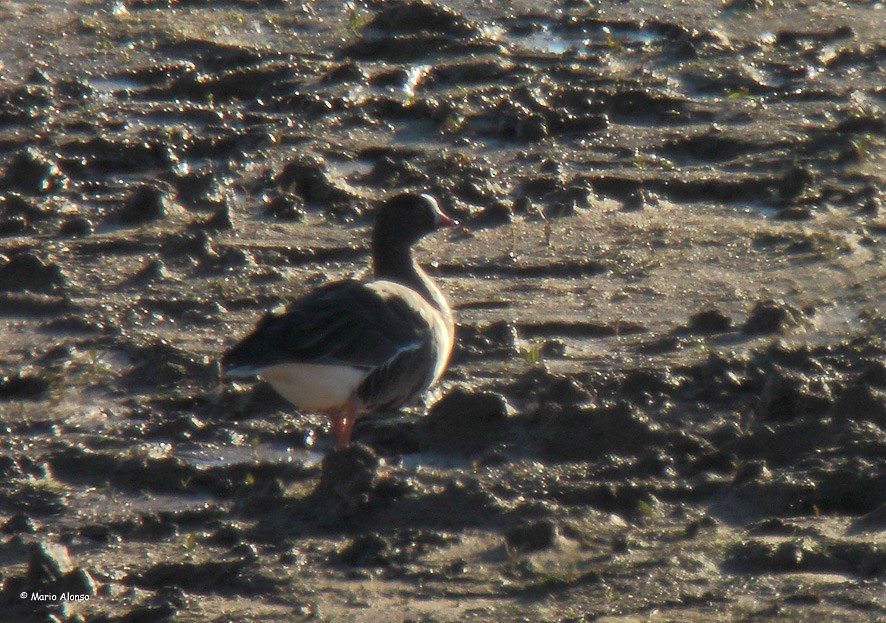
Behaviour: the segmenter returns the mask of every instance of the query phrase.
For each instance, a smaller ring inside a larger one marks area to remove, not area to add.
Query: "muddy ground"
[[[886,212],[884,207],[886,10],[879,1],[722,0],[402,3],[265,0],[13,0],[0,3],[0,608],[3,621],[872,621],[886,618]],[[428,190],[464,225],[423,242],[418,254],[456,307],[458,342],[449,373],[422,404],[360,422],[352,449],[332,455],[328,422],[293,410],[263,384],[222,384],[216,359],[263,312],[319,283],[363,272],[372,204],[401,187]]]

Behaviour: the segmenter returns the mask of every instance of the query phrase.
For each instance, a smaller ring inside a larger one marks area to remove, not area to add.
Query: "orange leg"
[[[342,433],[343,417],[339,415],[329,416],[331,422],[332,428],[337,437],[340,437]]]
[[[348,400],[345,406],[346,415],[340,420],[340,426],[336,428],[337,440],[336,448],[340,449],[348,446],[350,442],[350,438],[355,422],[359,416],[352,401]]]

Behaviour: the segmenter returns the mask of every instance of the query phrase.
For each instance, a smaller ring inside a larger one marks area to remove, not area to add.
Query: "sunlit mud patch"
[[[367,182],[366,178],[373,169],[374,163],[368,160],[359,159],[347,160],[330,159],[326,159],[326,170],[331,181],[347,186],[353,193],[360,195],[360,186],[365,186]]]
[[[506,31],[505,38],[514,45],[522,49],[556,55],[586,56],[593,51],[608,50],[622,51],[628,48],[640,48],[654,44],[662,38],[661,34],[653,29],[640,26],[628,22],[608,24],[603,22],[585,26],[572,26],[566,27],[548,23],[531,22],[513,25]]]
[[[137,81],[125,77],[111,76],[94,76],[87,80],[88,86],[92,88],[98,96],[107,98],[124,95],[131,91],[138,89],[141,85]]]
[[[317,450],[293,448],[280,444],[268,443],[261,443],[249,444],[247,440],[243,440],[245,445],[203,445],[176,449],[174,454],[196,468],[226,467],[234,465],[259,463],[268,464],[297,464],[307,466],[318,466],[323,458],[325,448]]]

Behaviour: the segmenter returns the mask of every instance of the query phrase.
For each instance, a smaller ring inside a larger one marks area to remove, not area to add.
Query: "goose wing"
[[[295,301],[281,314],[267,314],[253,331],[223,357],[223,364],[229,375],[257,373],[266,368],[287,363],[309,363],[329,365],[344,365],[370,372],[379,369],[396,369],[407,365],[422,353],[427,359],[433,346],[433,323],[429,317],[434,311],[418,294],[403,286],[389,282],[366,283],[348,280],[325,286]]]

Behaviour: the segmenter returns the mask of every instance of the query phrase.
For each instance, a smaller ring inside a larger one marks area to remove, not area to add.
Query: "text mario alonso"
[[[59,594],[49,593],[31,592],[29,593],[24,591],[20,593],[20,599],[28,599],[31,601],[50,602],[61,601],[88,601],[91,597],[86,594],[77,594],[65,592]]]

